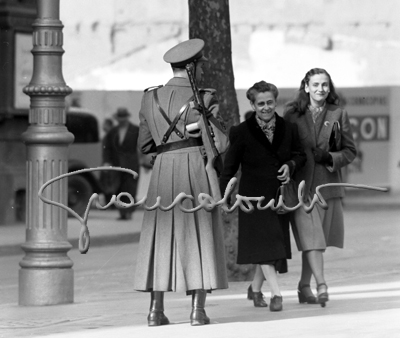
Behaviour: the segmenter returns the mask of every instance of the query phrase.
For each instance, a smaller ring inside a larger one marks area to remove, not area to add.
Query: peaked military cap
[[[203,49],[205,44],[203,40],[195,38],[197,39],[190,39],[182,42],[172,48],[165,53],[163,58],[165,62],[170,63],[172,67],[179,68],[184,68],[187,64],[191,62],[200,60],[205,61],[209,61],[203,55]]]

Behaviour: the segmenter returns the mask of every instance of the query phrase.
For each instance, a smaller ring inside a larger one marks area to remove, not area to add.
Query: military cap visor
[[[172,67],[179,68],[183,68],[187,64],[194,61],[203,61],[205,62],[209,60],[203,56],[203,49],[205,44],[202,39],[191,39],[180,43],[169,50],[165,53],[163,58],[165,62],[170,63]]]

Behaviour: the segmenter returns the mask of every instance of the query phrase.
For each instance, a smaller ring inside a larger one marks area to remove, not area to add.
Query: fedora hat
[[[131,115],[129,111],[125,108],[118,108],[116,112],[115,112],[113,116],[116,118],[120,118],[129,117]]]

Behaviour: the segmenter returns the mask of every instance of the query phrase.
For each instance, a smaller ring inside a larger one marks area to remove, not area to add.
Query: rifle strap
[[[157,107],[160,112],[169,125],[171,130],[169,134],[173,131],[172,130],[182,139],[184,137],[182,133],[175,127],[175,125],[171,128],[172,123],[171,121],[163,109],[160,105],[160,104],[157,92],[158,89],[155,89],[153,92],[154,99]],[[165,134],[163,138],[162,143],[165,143],[167,139],[170,136]]]
[[[178,121],[181,116],[186,110],[187,109],[192,98],[189,99],[181,108],[178,114],[177,114],[172,122],[171,121],[163,109],[160,105],[157,92],[157,88],[153,93],[154,93],[154,99],[158,109],[162,115],[169,125],[169,127],[167,131],[164,135],[162,140],[162,144],[166,143],[169,137],[173,130],[182,140],[185,136],[177,129],[176,125]]]
[[[168,139],[172,132],[173,130],[182,140],[185,136],[176,128],[176,124],[178,123],[179,118],[184,111],[185,111],[186,107],[187,104],[184,105],[179,112],[175,117],[174,121],[172,123],[168,116],[165,112],[163,108],[161,107],[160,102],[158,98],[157,90],[156,88],[153,92],[155,102],[157,107],[161,114],[167,122],[169,125],[169,127],[162,140],[161,143],[166,143]]]
[[[175,128],[176,130],[176,125],[183,113],[188,109],[190,102],[192,99],[191,97],[190,99],[185,102],[185,103],[181,108],[178,114],[176,115],[169,128],[165,134],[163,138],[163,143],[166,143],[170,135],[174,129]],[[182,136],[181,138],[183,138]]]

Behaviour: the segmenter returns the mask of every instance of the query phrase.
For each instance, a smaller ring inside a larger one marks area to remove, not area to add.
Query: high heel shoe
[[[250,284],[248,288],[247,295],[247,299],[249,300],[253,300],[253,293],[252,284]],[[264,296],[262,292],[260,290],[261,295]]]
[[[329,296],[327,290],[328,288],[326,284],[325,283],[321,283],[317,285],[317,293],[318,291],[317,299],[318,303],[322,306],[320,307],[324,307],[327,305],[325,304],[328,300],[329,302]],[[319,293],[319,289],[322,287],[324,287],[326,288],[325,292],[323,292]]]
[[[317,304],[317,299],[312,293],[310,288],[311,295],[307,296],[303,291],[303,289],[308,288],[311,286],[308,284],[301,285],[299,281],[298,287],[298,291],[297,289],[299,303],[302,304],[306,303],[309,304]]]

